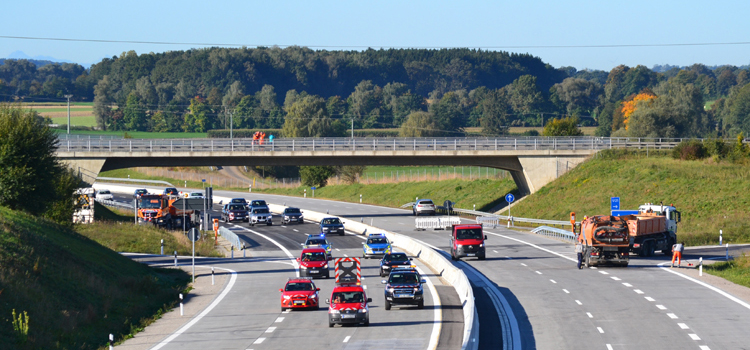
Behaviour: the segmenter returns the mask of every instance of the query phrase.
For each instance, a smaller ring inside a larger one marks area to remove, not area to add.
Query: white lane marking
[[[566,294],[570,294],[570,292],[566,289],[562,289]]]
[[[579,305],[582,305],[581,301],[577,300],[574,301]]]
[[[540,275],[543,274],[539,271],[534,271],[538,274]]]
[[[282,228],[287,228],[287,226],[281,225]]]
[[[425,279],[431,294],[435,308],[434,309],[434,318],[433,327],[431,335],[429,344],[428,345],[428,349],[433,350],[437,348],[438,343],[442,325],[442,309],[440,300],[436,289],[433,283],[429,277]],[[425,275],[421,268],[417,267],[416,268],[420,275],[424,276]]]
[[[208,314],[211,311],[223,300],[235,284],[237,277],[236,271],[229,269],[217,267],[214,268],[230,272],[232,275],[227,286],[215,300],[198,315],[185,325],[154,347],[151,349],[157,350],[163,347],[186,331]],[[206,266],[195,266],[198,267],[208,267]]]
[[[657,305],[655,306],[661,310],[665,310],[668,308],[662,305]]]
[[[595,269],[596,271],[597,267],[590,267],[591,269]]]
[[[343,341],[345,343],[347,343],[351,337],[352,336],[346,336]]]
[[[683,329],[689,329],[689,327],[684,323],[678,323],[678,325],[681,329],[685,330]]]
[[[606,344],[608,350],[613,350],[613,348],[611,344]]]
[[[283,312],[284,313],[290,313],[290,311],[292,310],[288,309]],[[283,320],[283,316],[281,319]]]
[[[667,262],[659,264],[659,266],[662,270],[676,275],[684,278],[688,280],[696,283],[712,290],[733,301],[750,310],[750,304],[747,303],[727,293],[720,289],[693,278],[677,272],[672,269],[664,267]]]
[[[638,289],[634,289],[634,293],[635,292],[638,294],[644,294],[644,292]]]
[[[593,318],[593,315],[589,312],[586,313],[589,318]]]
[[[342,254],[346,257],[350,257],[346,254]]]
[[[538,249],[558,256],[573,262],[577,262],[577,259],[572,258],[556,252],[550,250],[536,245],[534,244],[523,241],[522,240],[507,236],[496,233],[485,231],[485,232],[493,235],[511,240],[513,240],[533,247]]]
[[[299,232],[299,230],[295,229],[292,230],[295,232]]]
[[[700,350],[709,350],[711,349],[707,346],[704,345],[700,346]]]
[[[597,329],[599,332],[600,333],[604,333],[604,331],[601,327],[597,327]]]
[[[336,251],[341,251],[337,248],[335,248]]]
[[[528,266],[526,264],[522,263],[520,264],[523,266]]]
[[[608,275],[609,273],[605,271],[599,271],[601,274]]]
[[[299,272],[298,265],[296,260],[289,250],[287,249],[278,242],[267,236],[251,229],[235,225],[235,227],[240,228],[244,230],[255,234],[269,241],[275,245],[284,252],[291,261],[296,271],[296,277],[299,277]]]
[[[656,300],[651,297],[647,297],[649,296],[646,297],[644,298],[648,301],[653,302]]]
[[[259,338],[255,340],[253,344],[259,344],[263,343],[263,341],[267,338]]]
[[[493,250],[494,253],[499,253],[495,250]]]
[[[701,340],[701,338],[696,334],[689,334],[690,338],[693,340]]]
[[[673,313],[667,313],[667,316],[671,318],[672,319],[678,319],[678,317]]]
[[[363,289],[367,290],[365,289],[367,289],[367,285],[363,285]]]
[[[271,332],[275,331],[276,327],[270,327],[264,332],[267,333],[273,333]]]
[[[629,283],[621,283],[625,286],[627,287],[631,287],[633,286]]]
[[[554,284],[558,283],[554,280],[552,279],[551,279],[549,280]]]
[[[616,281],[620,281],[621,279],[617,277],[613,276],[610,278]]]
[[[406,225],[403,223],[399,222],[400,225]]]
[[[275,321],[275,323],[279,323],[284,321],[283,320],[286,318],[284,317],[278,317]]]

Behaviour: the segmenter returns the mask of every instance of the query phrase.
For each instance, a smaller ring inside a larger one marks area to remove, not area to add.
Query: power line
[[[6,35],[0,35],[1,39],[39,40],[46,41],[82,42],[105,43],[118,43],[137,44],[160,45],[184,45],[205,46],[228,47],[289,47],[296,46],[312,48],[331,49],[342,49],[346,48],[357,49],[380,48],[405,49],[444,49],[461,48],[457,46],[393,46],[371,45],[280,45],[278,44],[268,45],[233,43],[182,42],[157,41],[121,40],[99,39],[61,38],[49,37],[10,36]],[[638,44],[595,44],[573,45],[506,45],[472,46],[469,48],[484,49],[558,49],[581,48],[622,48],[645,47],[673,47],[696,46],[716,46],[749,45],[750,41],[740,41],[738,42],[710,42],[676,43]]]

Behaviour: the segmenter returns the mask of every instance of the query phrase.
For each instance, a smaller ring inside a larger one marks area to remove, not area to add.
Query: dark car
[[[175,196],[179,196],[179,191],[175,188],[171,187],[173,188],[165,188],[163,193],[164,195]]]
[[[282,223],[287,224],[292,222],[296,222],[300,224],[304,223],[303,212],[299,209],[290,207],[285,209],[282,215]]]
[[[258,208],[263,207],[268,208],[268,206],[265,200],[251,200],[249,204],[249,207],[252,208]]]
[[[134,196],[132,197],[137,198],[141,196],[141,195],[148,194],[148,190],[146,189],[136,189],[134,192]]]
[[[404,253],[393,253],[387,254],[380,260],[380,277],[388,276],[391,271],[396,268],[403,267],[411,267],[412,265],[411,259]]]
[[[344,222],[340,221],[339,218],[333,217],[329,217],[321,220],[320,225],[320,232],[325,234],[336,233],[340,234],[341,236],[345,235]]]
[[[415,305],[420,309],[424,309],[424,293],[422,285],[425,282],[416,271],[403,270],[391,272],[387,280],[382,280],[382,284],[386,284],[384,292],[385,296],[385,309],[390,310],[392,305]]]
[[[241,204],[247,206],[248,206],[248,203],[245,198],[232,198],[229,203],[232,204]]]
[[[236,204],[229,203],[224,205],[222,209],[221,215],[221,219],[225,222],[242,221],[247,221],[248,217],[248,212],[247,207],[243,204],[236,203]]]

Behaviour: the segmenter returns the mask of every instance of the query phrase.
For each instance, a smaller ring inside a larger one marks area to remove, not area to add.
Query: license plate
[[[474,256],[477,254],[473,253],[467,253],[467,256]]]
[[[413,296],[409,294],[396,294],[395,297],[398,298],[410,298]]]
[[[355,315],[353,314],[344,314],[343,313],[342,318],[355,318]]]
[[[310,273],[317,273],[320,271],[316,270],[310,270]]]
[[[295,301],[294,304],[297,305],[304,305],[305,302],[303,301]]]

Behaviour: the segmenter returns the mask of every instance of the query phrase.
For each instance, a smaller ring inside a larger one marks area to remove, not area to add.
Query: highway
[[[676,274],[675,270],[658,266],[669,262],[665,256],[632,259],[629,268],[603,267],[579,270],[575,268],[573,248],[570,244],[523,232],[501,228],[488,229],[487,261],[467,260],[456,263],[472,279],[480,322],[480,349],[628,349],[641,348],[702,349],[741,349],[750,347],[750,335],[746,330],[750,322],[750,306],[747,301],[733,300],[712,289]],[[404,234],[444,251],[448,248],[448,233],[444,231],[414,231],[414,219],[410,211],[366,205],[336,202],[314,199],[243,193],[243,197],[250,199],[264,199],[273,204],[281,204],[330,213],[350,220],[363,221],[391,231]],[[215,195],[231,197],[241,194],[216,190]],[[261,247],[265,243],[252,236],[247,236]]]

